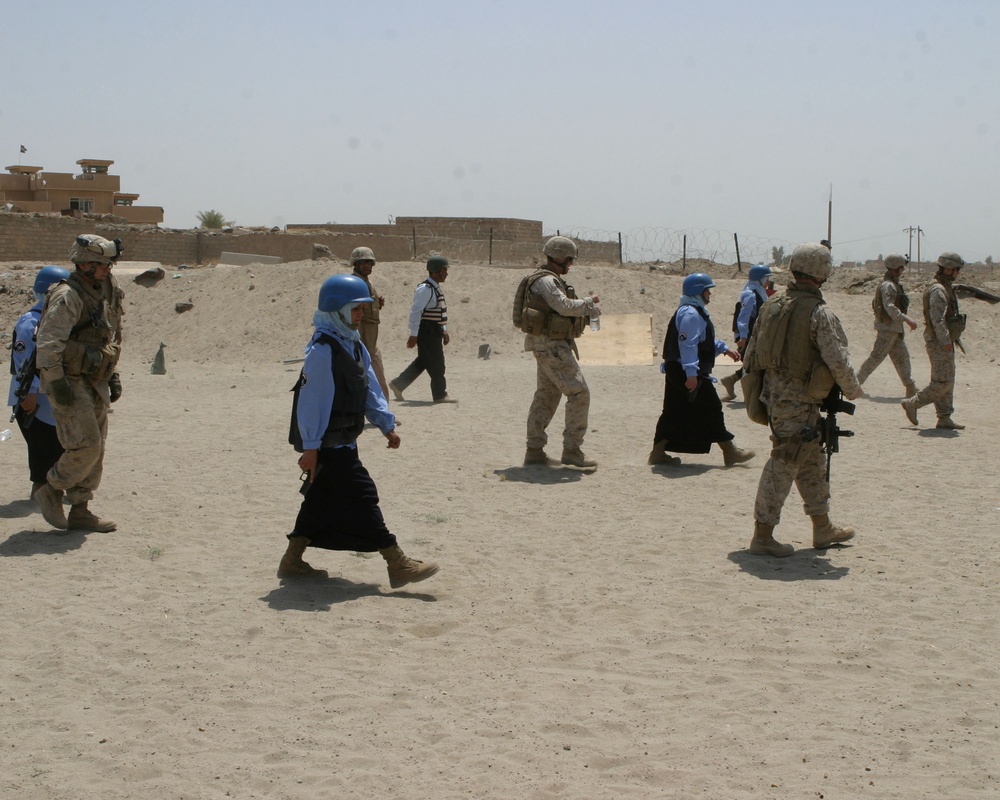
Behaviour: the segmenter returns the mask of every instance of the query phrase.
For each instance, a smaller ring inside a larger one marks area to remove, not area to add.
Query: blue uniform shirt
[[[42,303],[39,302],[19,318],[15,326],[14,340],[12,344],[12,355],[15,371],[19,371],[22,365],[33,353],[36,347],[35,336],[39,320],[41,316]],[[37,394],[37,409],[35,418],[49,425],[56,425],[50,403],[45,395],[40,392],[39,379],[37,374],[33,379],[29,393]],[[15,395],[16,385],[16,373],[11,379],[9,391],[8,405],[14,408],[18,402]]]
[[[304,450],[319,449],[328,425],[335,393],[335,387],[332,369],[332,354],[330,346],[316,343],[319,334],[326,334],[337,340],[351,353],[355,343],[344,338],[339,332],[327,327],[318,327],[306,349],[305,361],[302,370],[306,378],[300,390],[297,413],[298,424]],[[366,419],[385,434],[395,428],[395,417],[388,409],[388,405],[372,368],[370,356],[364,345],[358,342],[368,377],[368,393],[365,413]],[[356,447],[355,442],[342,447]]]
[[[699,366],[698,345],[704,340],[707,330],[706,322],[692,305],[687,304],[680,306],[676,314],[676,324],[680,356],[679,361],[687,377],[693,377],[699,375]],[[727,352],[729,348],[722,340],[716,339],[714,343],[716,355]]]

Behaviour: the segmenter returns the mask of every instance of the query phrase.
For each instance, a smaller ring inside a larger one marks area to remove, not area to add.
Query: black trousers
[[[44,483],[48,472],[64,452],[57,435],[56,427],[34,418],[29,423],[27,414],[19,404],[15,412],[15,416],[18,426],[27,445],[29,472],[31,483]]]
[[[439,400],[447,395],[443,338],[443,333],[440,324],[422,320],[418,329],[417,348],[418,355],[410,365],[393,381],[402,393],[425,369],[430,377],[432,399]]]
[[[674,360],[666,363],[665,386],[663,408],[656,427],[654,442],[667,441],[666,450],[671,452],[692,453],[708,453],[713,443],[729,441],[735,437],[725,428],[722,404],[714,385],[708,378],[700,377],[696,393],[692,395],[683,384],[686,378],[683,368]]]
[[[379,505],[379,499],[376,487],[354,448],[324,448],[319,451],[319,471],[302,502],[291,537],[300,536],[310,539],[310,546],[324,549],[369,552],[396,545],[396,537],[387,530]]]

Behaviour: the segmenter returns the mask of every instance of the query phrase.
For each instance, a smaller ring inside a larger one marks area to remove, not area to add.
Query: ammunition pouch
[[[89,378],[96,381],[107,381],[116,370],[120,352],[119,345],[109,342],[102,345],[94,343],[85,343],[69,339],[66,344],[63,355],[63,366],[65,374],[72,376],[80,376]]]
[[[836,380],[829,368],[825,363],[819,361],[813,368],[806,383],[806,390],[809,397],[817,401],[825,399],[835,384]]]
[[[520,328],[524,333],[534,335],[542,335],[545,329],[546,313],[536,309],[526,308],[523,313]]]
[[[961,337],[965,330],[967,322],[967,314],[955,314],[946,317],[945,322],[951,341],[958,341]]]

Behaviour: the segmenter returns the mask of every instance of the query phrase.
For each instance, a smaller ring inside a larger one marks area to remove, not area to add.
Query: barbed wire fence
[[[623,232],[617,232],[570,226],[545,232],[546,236],[560,233],[576,240],[583,246],[594,243],[617,247],[620,241],[622,263],[641,263],[694,261],[703,260],[719,264],[741,264],[745,266],[761,263],[773,264],[775,255],[789,256],[795,244],[787,240],[750,235],[734,235],[732,231],[691,228],[679,230],[661,227],[642,227]]]

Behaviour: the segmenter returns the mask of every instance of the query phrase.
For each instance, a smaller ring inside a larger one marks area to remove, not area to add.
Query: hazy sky
[[[392,216],[500,216],[542,220],[546,230],[579,228],[624,233],[644,228],[713,229],[796,243],[826,236],[828,194],[833,186],[833,240],[838,261],[908,250],[907,226],[921,226],[923,256],[955,249],[971,261],[1000,256],[1000,64],[1000,3],[995,0],[789,0],[558,2],[511,0],[310,2],[133,2],[37,0],[5,4],[0,95],[0,158],[57,172],[75,172],[78,158],[113,159],[124,191],[140,193],[139,204],[164,207],[166,227],[194,228],[199,210],[217,209],[239,224],[380,223]]]

